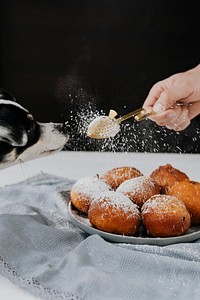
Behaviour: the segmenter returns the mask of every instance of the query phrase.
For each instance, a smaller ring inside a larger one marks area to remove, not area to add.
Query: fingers
[[[179,102],[190,103],[189,99],[190,99],[193,93],[193,89],[185,73],[180,73],[172,76],[166,79],[155,84],[150,91],[143,105],[143,107],[147,110],[153,109],[156,113],[160,113],[170,108],[175,106],[175,104]]]
[[[172,94],[170,90],[173,87],[169,87],[169,85],[170,79],[166,79],[155,84],[151,89],[144,103],[145,108],[146,107],[149,106],[154,107],[154,105],[157,106],[157,104],[158,104],[166,109],[174,105],[174,97],[171,96]],[[160,109],[159,112],[161,112]]]
[[[188,107],[184,106],[183,105],[180,109],[181,111],[178,117],[171,121],[171,123],[167,124],[166,127],[175,131],[181,131],[185,129],[185,128],[189,126],[190,122],[189,112]]]
[[[162,113],[154,115],[149,118],[150,119],[155,122],[156,122],[156,124],[160,126],[164,126],[168,128],[169,129],[176,131],[181,131],[185,129],[190,123],[191,118],[190,120],[189,107],[187,106],[181,106],[179,105],[175,107],[167,110]]]
[[[198,115],[200,114],[200,99],[199,101],[191,103],[189,106],[189,115],[190,119],[192,119]]]
[[[153,86],[150,91],[143,105],[143,108],[148,112],[152,111],[152,109],[155,103],[156,103],[163,92],[164,91],[162,87],[162,82],[159,82]]]

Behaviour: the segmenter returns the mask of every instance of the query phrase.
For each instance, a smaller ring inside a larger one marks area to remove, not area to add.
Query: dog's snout
[[[66,122],[61,123],[57,124],[56,123],[55,127],[57,130],[65,135],[68,135],[68,128]]]

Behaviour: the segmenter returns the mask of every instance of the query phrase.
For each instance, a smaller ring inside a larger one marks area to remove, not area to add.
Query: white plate
[[[149,237],[144,235],[144,232],[141,231],[140,236],[128,236],[110,233],[99,230],[93,227],[89,221],[88,217],[86,214],[82,213],[75,208],[69,199],[65,199],[69,197],[65,195],[64,199],[68,204],[70,219],[74,224],[87,233],[91,235],[93,234],[97,234],[104,238],[106,240],[117,243],[141,244],[156,245],[163,246],[178,243],[185,243],[194,241],[200,238],[200,226],[194,226],[189,229],[187,233],[181,236],[174,237],[160,238]]]

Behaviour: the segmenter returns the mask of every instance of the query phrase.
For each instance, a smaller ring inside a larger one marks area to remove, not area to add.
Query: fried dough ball
[[[189,228],[191,220],[190,215],[184,203],[175,197],[167,195],[154,195],[148,200],[144,203],[141,211],[141,215],[144,226],[149,234],[154,237],[166,237],[179,236],[185,234]]]
[[[100,177],[104,180],[112,187],[112,189],[116,190],[121,183],[129,179],[144,175],[140,172],[140,171],[133,167],[126,166],[122,167],[118,167],[108,171]]]
[[[72,203],[76,208],[82,212],[87,213],[92,200],[99,194],[102,192],[110,190],[111,188],[107,183],[102,180],[97,175],[95,176],[82,178],[75,183],[72,187],[70,193],[70,198]]]
[[[122,194],[115,191],[108,191],[99,195],[96,199],[92,201],[88,212],[88,216],[89,220],[93,226],[101,230],[106,232],[119,234],[126,235],[132,235],[136,234],[139,226],[140,220],[140,215],[139,211],[137,207],[129,198]]]
[[[186,174],[179,170],[173,167],[172,166],[171,164],[167,164],[163,166],[160,166],[151,173],[150,175],[157,183],[160,186],[162,194],[163,193],[165,193],[168,188],[178,181],[187,180],[189,180],[188,176]]]
[[[170,195],[174,196],[183,201],[191,215],[191,221],[193,225],[198,224],[200,224],[200,182],[197,182],[185,180],[186,181],[181,181],[174,184],[173,186],[168,189],[167,194]]]
[[[131,199],[131,201],[140,207],[142,207],[143,203],[147,200],[152,196],[159,193],[160,189],[155,180],[149,176],[138,176],[140,177],[133,178],[125,181],[118,187],[116,191],[122,193]]]

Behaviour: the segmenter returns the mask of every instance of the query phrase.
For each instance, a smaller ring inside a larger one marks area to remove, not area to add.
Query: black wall
[[[43,1],[23,0],[1,0],[0,15],[1,29],[0,36],[1,40],[0,65],[0,85],[15,95],[19,102],[30,110],[39,121],[69,121],[73,128],[73,137],[80,142],[74,144],[76,149],[95,150],[102,146],[101,142],[90,141],[81,134],[77,124],[77,112],[82,109],[108,112],[110,108],[117,110],[121,115],[141,106],[151,87],[154,83],[175,73],[187,70],[199,64],[200,48],[200,21],[198,5],[198,1],[172,0],[51,0]],[[130,124],[131,129],[126,127],[119,137],[115,149],[121,151],[125,142],[127,151],[187,152],[199,152],[199,130],[200,124],[199,117],[194,120],[189,128],[182,133],[174,134],[169,130],[159,128],[148,120],[136,125],[131,119]],[[111,146],[104,145],[105,150]],[[123,142],[126,134],[127,140]],[[133,132],[134,138],[130,137]]]

